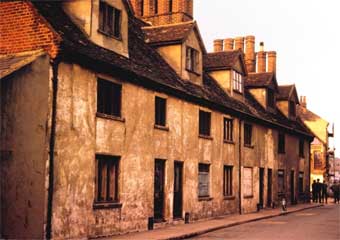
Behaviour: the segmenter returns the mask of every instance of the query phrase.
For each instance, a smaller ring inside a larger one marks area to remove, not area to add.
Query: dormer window
[[[102,1],[100,1],[99,11],[99,31],[107,35],[111,36],[115,38],[121,38],[121,11],[113,7]]]
[[[187,47],[186,50],[186,70],[188,71],[197,73],[198,72],[199,58],[199,52],[197,50],[190,47]]]
[[[291,117],[295,117],[296,115],[296,105],[294,101],[289,101],[289,116]]]
[[[267,91],[267,106],[271,108],[274,108],[275,106],[275,102],[274,91],[272,89],[268,88]]]
[[[243,93],[243,79],[241,74],[235,71],[233,71],[233,90],[239,93]]]

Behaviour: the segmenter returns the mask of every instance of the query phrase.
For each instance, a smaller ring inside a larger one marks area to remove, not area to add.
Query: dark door
[[[174,198],[173,213],[173,217],[176,218],[182,218],[182,179],[183,163],[177,162],[175,162],[174,167]]]
[[[268,169],[267,184],[268,184],[267,189],[267,206],[271,206],[272,202],[272,169]]]
[[[163,160],[156,160],[155,163],[155,167],[154,186],[154,219],[157,220],[163,220],[164,197],[164,181],[165,165]]]
[[[290,182],[290,187],[291,203],[294,204],[295,202],[295,188],[294,184],[295,180],[295,175],[294,171],[291,171]]]
[[[261,208],[263,207],[263,203],[264,187],[264,168],[260,168],[259,185],[259,203]]]

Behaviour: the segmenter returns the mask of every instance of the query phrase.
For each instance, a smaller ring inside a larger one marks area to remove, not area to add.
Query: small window
[[[106,156],[102,155],[97,155],[96,158],[97,169],[96,172],[96,202],[118,202],[118,181],[119,157]]]
[[[102,1],[100,1],[100,5],[99,7],[100,11],[99,18],[99,30],[104,33],[108,35],[112,36],[116,38],[120,38],[121,36],[121,11],[113,7]]]
[[[299,156],[302,158],[304,158],[304,139],[300,139],[299,142]]]
[[[209,164],[199,164],[198,181],[198,197],[207,197],[210,195],[209,192],[209,187],[210,179],[209,168],[210,168]]]
[[[231,166],[224,166],[224,171],[223,188],[223,192],[224,196],[231,196],[233,195],[233,191],[232,190],[233,186],[232,182],[233,180],[232,175],[233,167]]]
[[[275,107],[275,101],[274,94],[273,90],[268,88],[267,91],[267,103],[268,107],[273,108]]]
[[[253,145],[252,144],[252,125],[245,123],[244,126],[244,145],[249,146]]]
[[[98,79],[97,94],[97,112],[113,116],[120,117],[121,117],[121,92],[122,86],[113,82],[101,79]]]
[[[173,11],[173,0],[169,0],[168,4],[169,12],[170,13],[174,12]]]
[[[190,47],[187,47],[186,50],[186,70],[197,73],[198,72],[199,58],[199,52],[196,50]]]
[[[210,136],[211,120],[211,113],[200,110],[199,113],[199,135],[208,136]]]
[[[294,101],[289,101],[289,111],[290,117],[295,117],[296,115],[296,105]]]
[[[279,133],[278,138],[278,153],[285,153],[285,134],[281,133]]]
[[[156,96],[155,99],[155,124],[159,126],[166,126],[166,99]]]
[[[298,189],[299,193],[303,193],[304,192],[303,187],[303,183],[304,173],[303,172],[299,172],[298,187]]]
[[[231,141],[229,142],[233,141],[233,121],[232,119],[224,118],[224,141]]]
[[[278,170],[278,193],[284,193],[285,189],[284,173],[284,170]]]
[[[241,74],[235,71],[233,71],[233,90],[237,92],[242,93],[243,91],[243,79]]]

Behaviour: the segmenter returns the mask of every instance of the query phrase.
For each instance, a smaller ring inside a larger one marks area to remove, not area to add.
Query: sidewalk
[[[240,214],[229,215],[209,220],[203,221],[194,222],[194,223],[170,226],[154,230],[127,234],[118,236],[114,236],[109,238],[103,238],[103,240],[123,240],[127,239],[140,240],[147,240],[160,239],[164,240],[166,239],[170,240],[187,238],[195,236],[220,229],[242,224],[250,222],[274,217],[282,215],[296,212],[312,208],[323,206],[323,204],[299,204],[292,206],[288,206],[287,212],[282,213],[281,208],[269,209],[264,209],[259,212],[247,214],[239,215]]]

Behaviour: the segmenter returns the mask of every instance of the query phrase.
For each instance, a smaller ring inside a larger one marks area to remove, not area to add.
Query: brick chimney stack
[[[219,52],[223,51],[223,40],[221,39],[217,39],[215,40],[214,41],[214,52]]]
[[[268,56],[267,55],[268,59],[268,72],[272,72],[276,73],[276,52],[274,51],[271,51],[267,52]]]
[[[255,46],[255,37],[253,36],[246,36],[245,41],[246,48],[245,53],[245,61],[247,70],[250,74],[250,72],[254,72],[256,71],[255,67],[256,63]]]
[[[257,54],[257,72],[261,73],[262,72],[266,72],[266,52],[264,50],[264,43],[262,42],[260,42],[260,50]]]
[[[307,108],[307,105],[306,96],[301,96],[300,99],[300,106],[304,108]]]
[[[234,47],[235,50],[242,49],[240,50],[244,51],[244,37],[236,37],[235,40],[235,49]]]
[[[224,51],[233,50],[234,43],[234,39],[230,38],[226,38],[228,39],[224,39]]]

